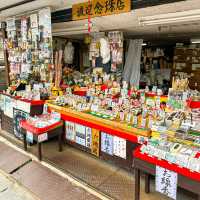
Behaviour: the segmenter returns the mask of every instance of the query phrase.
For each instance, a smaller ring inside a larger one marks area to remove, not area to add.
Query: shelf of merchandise
[[[58,106],[48,102],[47,104],[50,111],[55,111],[61,114],[62,119],[66,121],[70,121],[76,123],[92,128],[105,132],[111,135],[120,137],[134,143],[138,143],[138,136],[140,136],[149,137],[151,132],[149,131],[151,130],[144,130],[132,127],[122,123],[105,119],[99,118],[86,113],[75,111],[69,108]]]
[[[183,167],[179,167],[178,165],[171,163],[165,160],[159,159],[156,157],[150,156],[146,154],[141,152],[140,147],[133,151],[133,157],[136,158],[143,160],[154,165],[162,167],[175,172],[182,175],[187,177],[196,181],[200,181],[200,173],[192,171],[188,169]]]

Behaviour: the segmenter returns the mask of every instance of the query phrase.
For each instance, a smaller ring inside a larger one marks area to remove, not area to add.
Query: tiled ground
[[[40,200],[34,196],[30,192],[23,188],[15,182],[11,180],[2,174],[0,172],[0,200]]]
[[[64,152],[58,152],[56,143],[54,141],[50,141],[44,144],[43,150],[45,159],[52,163],[55,166],[71,174],[75,177],[80,179],[95,188],[99,191],[104,193],[115,199],[120,200],[134,200],[134,177],[133,173],[126,171],[119,167],[109,164],[104,161],[100,160],[89,154],[76,149],[67,145],[64,146]],[[144,194],[144,182],[142,179],[141,200],[164,200],[168,198],[156,192],[155,193],[154,180],[152,180],[151,189],[152,192],[149,194]],[[177,200],[192,200],[196,199],[194,195],[179,189]],[[33,153],[37,152],[34,146],[30,148]]]
[[[0,143],[0,169],[6,172],[7,173],[11,173],[17,168],[30,161],[30,158],[16,151],[10,147],[1,142]]]
[[[15,173],[14,172],[13,177],[35,194],[42,200],[70,200],[74,199],[85,200],[98,200],[98,199],[81,188],[73,185],[68,181],[60,176],[56,174],[40,164],[33,161],[29,164],[20,169]]]
[[[95,189],[117,200],[134,200],[134,175],[130,172],[128,172],[120,168],[121,167],[114,166],[96,158],[89,154],[78,150],[71,147],[65,144],[63,152],[58,152],[57,143],[54,141],[48,141],[43,146],[43,151],[44,159],[48,162],[67,173],[79,179]],[[155,191],[154,182],[152,179],[151,190],[151,194],[144,194],[144,182],[142,179],[141,200],[162,200],[169,199],[156,192]],[[196,199],[194,195],[183,190],[179,190],[177,200],[194,200]],[[35,145],[28,148],[33,154],[37,154],[37,149]],[[23,171],[24,175],[26,175],[26,171]]]

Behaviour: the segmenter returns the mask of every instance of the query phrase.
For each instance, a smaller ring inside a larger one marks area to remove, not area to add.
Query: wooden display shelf
[[[148,137],[152,134],[150,130],[145,130],[132,127],[133,126],[128,126],[127,124],[109,120],[96,117],[86,113],[75,111],[70,108],[58,106],[53,104],[51,101],[47,101],[48,108],[61,114],[63,120],[70,121],[81,124],[82,125],[87,126],[91,128],[95,128],[96,129],[107,133],[113,135],[123,138],[132,142],[138,142],[138,136],[141,136]]]

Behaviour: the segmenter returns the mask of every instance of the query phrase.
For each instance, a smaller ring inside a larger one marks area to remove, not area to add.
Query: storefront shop
[[[112,6],[105,0],[97,0],[72,5],[70,20],[58,16],[62,11],[51,12],[50,8],[45,8],[12,17],[6,18],[6,30],[7,36],[4,40],[3,44],[8,66],[6,70],[9,75],[9,87],[1,93],[1,129],[24,141],[27,150],[27,142],[34,146],[37,142],[39,159],[42,160],[41,143],[46,142],[51,138],[58,137],[60,151],[63,144],[85,152],[95,157],[121,167],[129,171],[133,170],[135,165],[135,199],[139,200],[140,171],[145,172],[145,191],[149,193],[149,175],[156,175],[156,190],[176,200],[177,185],[200,196],[197,186],[199,187],[200,175],[200,95],[199,91],[200,87],[200,39],[198,35],[200,28],[198,21],[198,9],[187,2],[182,3],[178,2],[152,7],[141,8],[133,9],[133,2],[126,0],[122,1],[114,0]],[[175,184],[167,184],[166,177]],[[184,180],[189,182],[192,186],[184,184]],[[179,10],[178,5],[182,6],[185,10]]]

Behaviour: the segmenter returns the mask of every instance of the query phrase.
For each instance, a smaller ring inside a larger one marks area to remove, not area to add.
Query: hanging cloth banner
[[[87,2],[73,5],[72,8],[72,18],[73,20],[77,20],[88,19],[88,16],[93,17],[103,16],[117,14],[128,12],[132,11],[131,10],[131,1],[129,0],[91,0],[89,3]]]

